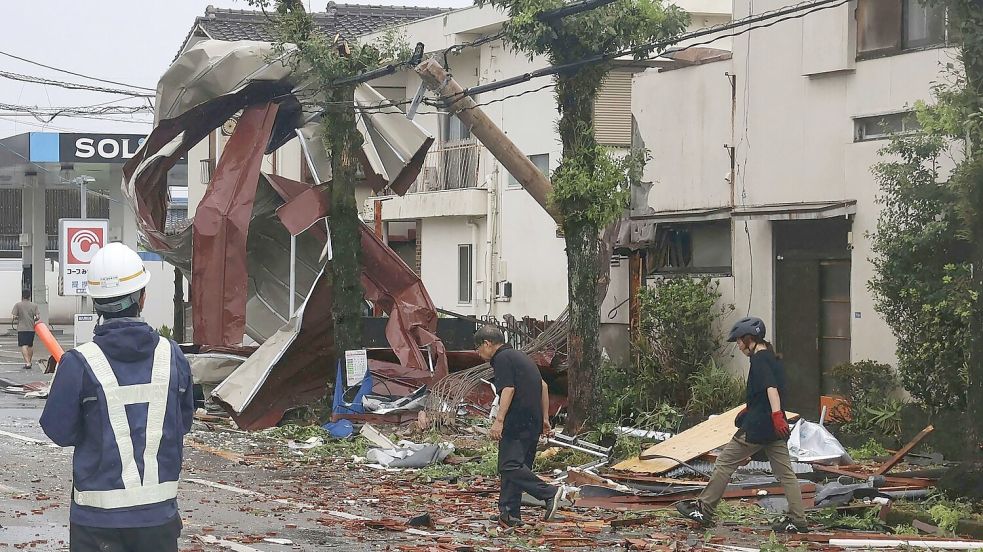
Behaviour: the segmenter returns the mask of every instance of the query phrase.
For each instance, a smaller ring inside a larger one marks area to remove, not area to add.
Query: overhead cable
[[[671,38],[642,44],[616,52],[594,55],[575,62],[559,65],[554,65],[490,83],[467,88],[458,93],[444,97],[447,102],[466,95],[474,95],[516,85],[536,78],[574,72],[584,66],[609,62],[622,57],[646,54],[642,59],[650,59],[648,52],[669,47],[682,41],[713,35],[725,31],[747,27],[734,33],[718,35],[707,41],[662,51],[659,55],[681,51],[699,45],[708,44],[724,38],[736,36],[758,29],[769,27],[780,22],[801,18],[812,13],[846,4],[849,0],[815,0],[766,12],[730,22],[678,35]],[[760,22],[768,22],[767,24],[751,26]]]
[[[59,81],[42,77],[21,74],[4,71],[0,71],[0,77],[30,83],[48,85],[74,90],[81,90],[124,95],[133,97],[150,98],[154,98],[155,94],[147,92],[111,88],[75,83]]]
[[[0,55],[15,59],[38,66],[52,70],[95,81],[104,83],[150,91],[155,91],[155,89],[126,83],[99,78],[59,68],[48,65],[6,52],[0,51]]]

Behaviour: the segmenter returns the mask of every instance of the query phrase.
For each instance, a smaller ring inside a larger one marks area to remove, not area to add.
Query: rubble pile
[[[219,416],[200,420],[191,445],[231,462],[260,464],[276,472],[284,497],[262,491],[269,499],[280,499],[287,506],[318,511],[320,525],[342,531],[347,538],[387,545],[389,549],[409,552],[548,549],[553,550],[757,550],[770,539],[782,546],[819,550],[914,547],[962,549],[983,548],[983,541],[957,537],[953,531],[914,519],[911,534],[892,534],[890,524],[899,524],[894,507],[930,494],[941,470],[924,464],[947,464],[942,459],[913,452],[933,428],[929,427],[884,461],[855,462],[830,432],[818,424],[800,420],[796,426],[800,438],[789,441],[814,532],[775,538],[768,521],[786,508],[783,493],[766,462],[750,461],[736,473],[718,513],[721,523],[708,533],[676,515],[673,503],[696,497],[705,485],[717,451],[731,438],[736,410],[721,414],[676,435],[635,432],[658,441],[638,456],[609,465],[613,449],[561,434],[551,437],[537,459],[537,467],[565,486],[567,502],[558,519],[550,522],[529,519],[525,527],[505,528],[490,519],[497,510],[498,481],[493,448],[488,445],[484,419],[472,419],[453,437],[429,432],[417,422],[379,426],[360,422],[350,436],[339,440],[320,428],[279,428],[256,433],[239,432]],[[412,466],[397,462],[413,458]]]

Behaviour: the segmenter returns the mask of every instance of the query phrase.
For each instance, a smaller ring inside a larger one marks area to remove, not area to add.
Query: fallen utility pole
[[[479,108],[471,97],[466,94],[460,84],[456,82],[435,59],[429,59],[417,66],[416,71],[422,79],[427,88],[436,93],[445,102],[447,110],[458,117],[471,131],[475,136],[509,172],[533,198],[540,205],[559,223],[557,213],[549,206],[548,197],[552,188],[549,180],[487,115]]]

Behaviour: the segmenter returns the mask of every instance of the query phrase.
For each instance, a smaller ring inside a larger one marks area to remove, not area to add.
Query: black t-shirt
[[[499,396],[505,388],[514,387],[514,394],[504,422],[503,432],[512,435],[533,431],[537,434],[541,433],[543,416],[542,409],[542,378],[537,366],[526,354],[507,345],[503,345],[496,351],[490,362],[494,370],[494,383]]]
[[[745,439],[749,442],[758,444],[771,442],[779,439],[774,430],[771,417],[771,408],[766,389],[773,387],[777,389],[784,409],[785,374],[783,365],[771,350],[763,350],[755,353],[750,359],[750,369],[747,382],[746,399],[748,411],[743,420],[741,428],[745,433]]]

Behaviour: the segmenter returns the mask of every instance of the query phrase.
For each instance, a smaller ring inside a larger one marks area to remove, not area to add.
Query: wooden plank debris
[[[745,406],[741,405],[714,417],[645,450],[639,457],[621,462],[612,468],[616,470],[656,474],[661,474],[676,468],[682,462],[688,462],[727,444],[736,432],[735,423],[736,417]],[[797,413],[785,412],[789,419],[798,418]]]
[[[896,453],[875,472],[876,475],[882,475],[888,472],[897,464],[916,446],[930,433],[935,430],[933,426],[929,425],[918,434],[908,443]]]

